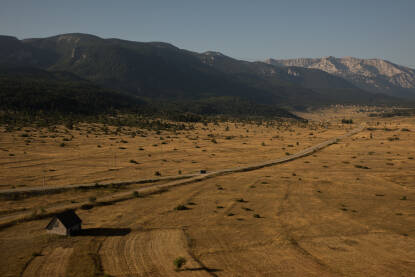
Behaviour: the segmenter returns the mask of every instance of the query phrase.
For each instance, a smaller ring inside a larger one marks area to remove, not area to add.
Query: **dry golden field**
[[[366,124],[363,131],[313,154],[293,161],[252,171],[229,174],[179,186],[158,193],[78,210],[85,230],[80,236],[66,237],[47,234],[44,229],[50,218],[20,222],[0,230],[0,276],[415,276],[415,117],[370,118],[367,113],[356,111],[360,108],[331,108],[300,115],[311,120],[309,124],[287,123],[270,126],[244,123],[194,124],[194,129],[156,132],[125,127],[117,132],[115,126],[104,132],[101,125],[79,124],[71,131],[62,126],[52,129],[23,128],[8,133],[4,127],[0,131],[0,190],[14,190],[35,187],[69,186],[86,183],[114,182],[147,179],[168,176],[194,174],[253,164],[283,157],[342,134],[361,124]],[[0,221],[23,212],[45,214],[57,207],[88,201],[95,205],[108,196],[123,193],[129,194],[152,183],[90,189],[73,189],[61,193],[17,198],[4,197],[0,199]],[[188,260],[182,270],[175,271],[173,261],[180,256]],[[355,124],[341,124],[341,118],[352,118]],[[168,179],[155,184],[168,184]],[[182,204],[188,209],[175,209]]]

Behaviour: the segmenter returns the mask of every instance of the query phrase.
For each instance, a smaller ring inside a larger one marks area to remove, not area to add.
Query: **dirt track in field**
[[[415,174],[415,118],[365,118],[369,127],[359,133],[305,157],[275,166],[267,166],[250,171],[240,170],[238,174],[221,174],[159,193],[94,207],[88,210],[80,209],[76,211],[83,221],[83,230],[105,230],[100,234],[71,237],[61,237],[45,234],[44,229],[49,219],[25,222],[0,230],[0,276],[14,277],[29,276],[59,276],[64,272],[66,277],[121,276],[209,276],[225,277],[256,276],[366,276],[415,276]],[[276,157],[288,157],[287,152],[296,153],[345,133],[345,128],[334,128],[318,134],[318,138],[301,140],[298,146],[289,147],[287,143],[296,145],[296,131],[283,135],[291,141],[285,141],[283,152],[267,153],[275,147],[261,146],[261,139],[249,160],[242,154],[232,162],[212,160],[207,176],[217,168],[243,168],[257,161],[269,161]],[[188,261],[183,271],[176,272],[172,261],[179,256],[184,256]],[[19,207],[30,201],[40,201],[45,198],[33,197],[3,204]],[[50,197],[74,197],[68,191]],[[72,255],[63,253],[63,247],[73,248]],[[112,194],[130,193],[122,190]],[[176,209],[183,204],[188,209]],[[32,256],[39,251],[43,256]],[[97,194],[97,200],[106,196]],[[239,164],[238,158],[246,160]],[[51,268],[59,264],[62,268]]]
[[[305,157],[324,148],[333,144],[342,139],[355,135],[363,130],[364,126],[362,125],[338,137],[332,138],[325,141],[302,150],[297,153],[280,158],[268,161],[259,162],[245,166],[239,167],[221,169],[204,174],[196,174],[187,176],[188,178],[181,179],[163,184],[156,184],[147,186],[142,188],[129,190],[124,192],[103,197],[97,200],[102,202],[113,201],[117,201],[121,199],[126,199],[131,198],[132,192],[136,191],[140,193],[149,194],[178,186],[201,181],[210,178],[222,175],[255,170],[265,167],[284,163],[292,161],[296,159]],[[27,211],[17,212],[13,214],[0,217],[0,226],[6,226],[19,220],[24,220],[31,219],[33,211]],[[48,212],[50,214],[56,213],[57,210],[72,209],[80,208],[84,204],[89,204],[85,201],[84,203],[72,204],[55,205],[55,207],[51,207]],[[41,190],[38,188],[32,188],[32,190]],[[172,176],[173,180],[178,176]],[[78,187],[83,185],[75,185],[74,188],[78,186]],[[130,183],[134,183],[134,181],[130,181]]]

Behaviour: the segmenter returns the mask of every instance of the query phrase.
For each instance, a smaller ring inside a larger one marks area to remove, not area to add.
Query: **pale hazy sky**
[[[64,33],[77,32],[94,34],[104,38],[113,37],[137,41],[161,41],[171,43],[179,47],[200,52],[209,50],[218,51],[236,58],[250,60],[261,60],[269,57],[280,58],[335,56],[352,56],[364,58],[382,58],[400,64],[415,68],[415,0],[288,0],[284,1],[224,0],[165,0],[139,1],[127,0],[123,1],[91,0],[0,0],[0,34],[16,36],[20,38],[43,37]]]

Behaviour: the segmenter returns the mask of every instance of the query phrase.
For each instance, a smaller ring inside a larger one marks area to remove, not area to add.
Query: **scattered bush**
[[[242,198],[238,198],[237,200],[236,198],[236,202],[245,203],[249,201],[247,201]]]
[[[353,124],[353,120],[351,119],[342,119],[341,123],[342,122],[344,124]]]
[[[182,210],[189,210],[189,208],[184,205],[179,205],[175,207],[175,210],[181,211]]]
[[[186,263],[186,259],[183,257],[179,257],[175,259],[173,263],[176,269],[177,270],[181,269]]]
[[[355,165],[356,168],[365,169],[371,169],[369,167],[360,165]]]
[[[41,256],[43,255],[39,252],[33,252],[32,255],[32,257],[36,257]]]
[[[93,208],[93,205],[89,204],[83,204],[81,207],[81,209],[85,210],[89,210]]]

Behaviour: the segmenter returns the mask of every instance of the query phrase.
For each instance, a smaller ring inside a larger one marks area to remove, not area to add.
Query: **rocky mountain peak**
[[[328,73],[336,75],[349,81],[361,88],[377,92],[381,91],[383,92],[398,89],[415,89],[415,70],[407,67],[401,66],[385,60],[379,59],[363,59],[352,57],[337,58],[332,56],[326,56],[328,57],[316,58],[305,58],[281,60],[269,59],[265,61],[268,64],[280,66],[293,66],[316,69],[322,70]]]

